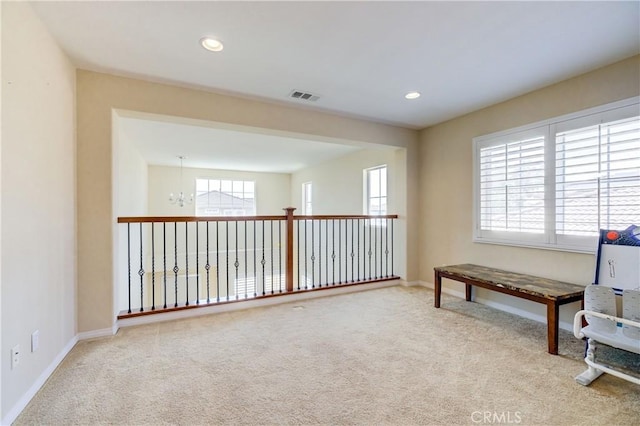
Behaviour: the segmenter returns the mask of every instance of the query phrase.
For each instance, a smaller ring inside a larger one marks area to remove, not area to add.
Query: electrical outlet
[[[21,346],[17,345],[11,349],[11,368],[14,369],[19,364],[20,360],[20,347]]]
[[[37,330],[33,332],[31,336],[31,352],[36,352],[36,351],[39,347],[39,330]]]

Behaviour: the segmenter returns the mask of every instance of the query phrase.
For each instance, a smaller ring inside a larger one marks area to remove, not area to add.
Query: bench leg
[[[434,280],[434,304],[435,308],[440,308],[441,300],[441,291],[442,279],[440,273],[437,271],[435,271]]]
[[[467,283],[465,283],[465,297],[466,301],[472,301],[472,285]]]
[[[551,354],[558,355],[558,343],[559,321],[559,305],[556,303],[551,301],[547,303],[547,314],[548,336],[548,352]]]

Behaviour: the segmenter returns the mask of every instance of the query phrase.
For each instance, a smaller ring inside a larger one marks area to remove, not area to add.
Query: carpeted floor
[[[588,387],[579,386],[572,378],[586,368],[581,358],[584,344],[561,330],[559,356],[546,354],[546,325],[444,295],[442,309],[434,309],[431,289],[394,287],[184,320],[121,329],[115,337],[79,342],[14,424],[116,424],[121,425],[196,424],[270,425],[275,424],[372,425],[527,424],[550,425],[637,425],[640,421],[640,387],[606,374]]]

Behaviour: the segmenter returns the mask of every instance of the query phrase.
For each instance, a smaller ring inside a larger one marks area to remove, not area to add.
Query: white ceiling
[[[70,2],[33,2],[33,8],[78,68],[190,86],[300,107],[322,110],[416,129],[420,129],[548,85],[640,53],[640,1],[570,2],[431,2],[325,1],[273,2],[169,1],[113,2],[74,1]],[[204,36],[215,36],[226,45],[218,54],[205,51],[197,41]],[[321,96],[317,102],[298,101],[288,97],[294,88]],[[405,92],[419,90],[423,96],[413,101],[404,100]]]

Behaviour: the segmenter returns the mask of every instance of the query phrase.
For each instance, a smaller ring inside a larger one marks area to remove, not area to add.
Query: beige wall
[[[117,155],[114,156],[114,173],[117,179],[116,187],[115,191],[118,195],[117,204],[114,208],[117,212],[119,216],[144,216],[148,214],[148,202],[147,197],[149,185],[148,178],[148,165],[136,147],[129,142],[119,137],[119,126],[120,122],[117,115],[114,112],[114,144],[117,149]]]
[[[635,96],[640,93],[640,55],[615,64],[423,130],[420,137],[420,209],[421,213],[419,246],[420,258],[420,280],[433,282],[433,266],[460,263],[475,263],[587,285],[594,277],[594,256],[583,254],[472,243],[472,138]],[[517,306],[518,301],[480,290],[480,297]],[[544,316],[543,307],[522,302],[521,308]],[[563,315],[565,322],[575,311],[569,309]],[[463,285],[447,283],[452,289],[461,290]]]
[[[75,170],[75,70],[41,23],[27,3],[2,2],[2,87],[1,204],[2,266],[1,285],[2,303],[1,358],[2,380],[2,419],[14,417],[28,400],[23,400],[47,375],[74,341],[76,330]],[[9,356],[11,347],[17,344],[21,347],[20,364],[12,370]],[[36,330],[40,330],[40,347],[34,354],[30,350],[30,334]]]
[[[78,70],[77,75],[77,174],[83,178],[78,180],[78,331],[111,329],[114,319],[112,259],[118,254],[114,252],[115,216],[113,199],[119,196],[114,192],[112,126],[112,109],[124,110],[211,121],[228,124],[264,128],[268,131],[299,133],[316,137],[406,147],[413,153],[417,145],[417,131],[328,114],[303,110],[196,90]],[[417,237],[409,243],[417,245]]]
[[[291,195],[292,206],[297,207],[296,214],[302,214],[302,183],[312,181],[313,213],[321,215],[332,214],[345,214],[356,215],[363,214],[363,169],[385,164],[388,166],[388,177],[390,188],[395,182],[395,174],[404,173],[404,169],[396,171],[395,158],[395,149],[363,149],[315,166],[300,170],[292,174]],[[394,215],[398,210],[398,206],[394,204],[395,192],[390,190],[389,213]]]

